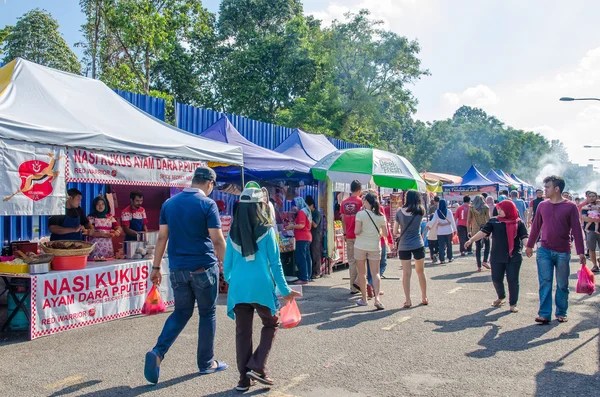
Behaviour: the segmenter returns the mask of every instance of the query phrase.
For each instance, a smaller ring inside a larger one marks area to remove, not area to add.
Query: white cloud
[[[351,12],[355,13],[362,9],[368,9],[372,14],[372,18],[384,21],[384,27],[390,29],[394,21],[398,18],[405,15],[409,12],[414,9],[417,4],[417,0],[351,0],[347,1],[341,0],[336,1],[330,1],[325,9],[309,13],[316,18],[322,20],[324,25],[327,26],[331,24],[333,20],[344,20],[344,13]]]
[[[461,93],[445,93],[441,95],[445,102],[454,107],[458,107],[465,105],[483,108],[487,106],[498,104],[499,100],[496,93],[486,85],[481,84],[474,87],[469,87]]]

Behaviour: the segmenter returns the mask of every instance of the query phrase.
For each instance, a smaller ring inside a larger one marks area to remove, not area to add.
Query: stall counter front
[[[109,262],[89,262],[85,270],[55,271],[38,275],[2,275],[8,278],[31,278],[30,308],[30,336],[32,340],[37,338],[130,316],[140,314],[148,292],[152,284],[149,279],[153,261],[145,260],[121,260]],[[169,278],[168,259],[164,259],[162,265],[162,283],[159,290],[167,306],[173,306],[174,300]]]

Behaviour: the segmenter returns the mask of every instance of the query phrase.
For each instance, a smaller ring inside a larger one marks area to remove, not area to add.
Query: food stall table
[[[8,287],[12,278],[31,278],[31,289],[25,298],[15,299],[19,310],[24,310],[26,300],[30,299],[30,310],[27,314],[30,324],[30,340],[66,331],[130,316],[140,314],[148,292],[152,284],[149,279],[153,261],[128,259],[108,262],[88,262],[86,269],[65,271],[51,271],[45,274],[29,275],[1,274]],[[169,278],[168,258],[164,258],[162,265],[163,281],[159,288],[162,298],[167,306],[173,306],[174,300]],[[8,321],[2,327],[8,326]]]

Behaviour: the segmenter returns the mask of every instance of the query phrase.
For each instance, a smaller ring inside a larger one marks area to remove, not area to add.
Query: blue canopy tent
[[[510,184],[511,185],[517,187],[518,190],[522,189],[522,183],[518,182],[507,173],[502,170],[498,170],[497,173],[501,176],[505,178]]]
[[[243,151],[244,169],[244,173],[247,179],[266,180],[282,179],[291,180],[303,180],[307,181],[312,180],[312,175],[310,172],[311,163],[298,159],[264,148],[253,143],[244,138],[230,122],[226,117],[223,117],[216,122],[200,134],[201,137],[242,147]],[[214,170],[218,173],[220,181],[239,181],[241,177],[241,170],[237,167],[219,167]]]
[[[507,187],[511,184],[510,183],[507,179],[492,169],[484,176],[488,179],[493,182],[495,182],[503,186],[503,187]]]
[[[513,179],[519,183],[524,187],[522,188],[534,188],[534,186],[526,182],[518,177],[514,174],[510,174],[510,175],[512,178]]]
[[[466,173],[465,173],[461,184],[449,184],[443,185],[443,190],[445,193],[454,192],[463,192],[470,193],[481,192],[491,192],[499,190],[500,184],[490,180],[481,174],[481,173],[473,164]]]
[[[281,153],[302,161],[313,165],[327,155],[337,150],[337,149],[324,135],[318,134],[310,134],[296,128],[291,135],[274,150],[279,153]]]
[[[515,174],[511,174],[511,177],[516,181],[520,183],[521,183],[522,189],[525,193],[525,190],[528,194],[529,195],[533,195],[534,193],[534,186],[517,177]]]

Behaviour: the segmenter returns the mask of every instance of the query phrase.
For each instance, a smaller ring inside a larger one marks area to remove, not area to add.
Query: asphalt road
[[[600,395],[599,340],[599,295],[586,296],[574,293],[577,261],[573,260],[569,322],[564,324],[538,325],[534,323],[538,306],[536,266],[533,259],[525,259],[521,273],[520,313],[508,313],[508,307],[493,308],[489,305],[495,298],[489,271],[476,273],[473,257],[465,257],[447,265],[426,266],[431,305],[400,309],[404,299],[401,286],[399,261],[391,261],[383,285],[386,310],[377,312],[372,307],[357,307],[347,288],[347,270],[341,270],[306,287],[299,304],[303,317],[300,327],[279,330],[269,361],[270,376],[277,381],[272,388],[255,387],[247,394],[269,397],[439,396],[523,396]],[[228,371],[208,376],[196,376],[197,317],[192,318],[163,363],[158,386],[147,385],[143,376],[144,354],[154,343],[168,314],[146,317],[134,317],[72,331],[28,342],[12,335],[0,334],[0,393],[7,396],[239,396],[234,389],[238,376],[235,367],[235,323],[226,316],[225,296],[219,301],[216,346],[216,358],[232,365]],[[419,303],[418,282],[413,274],[413,303]]]

